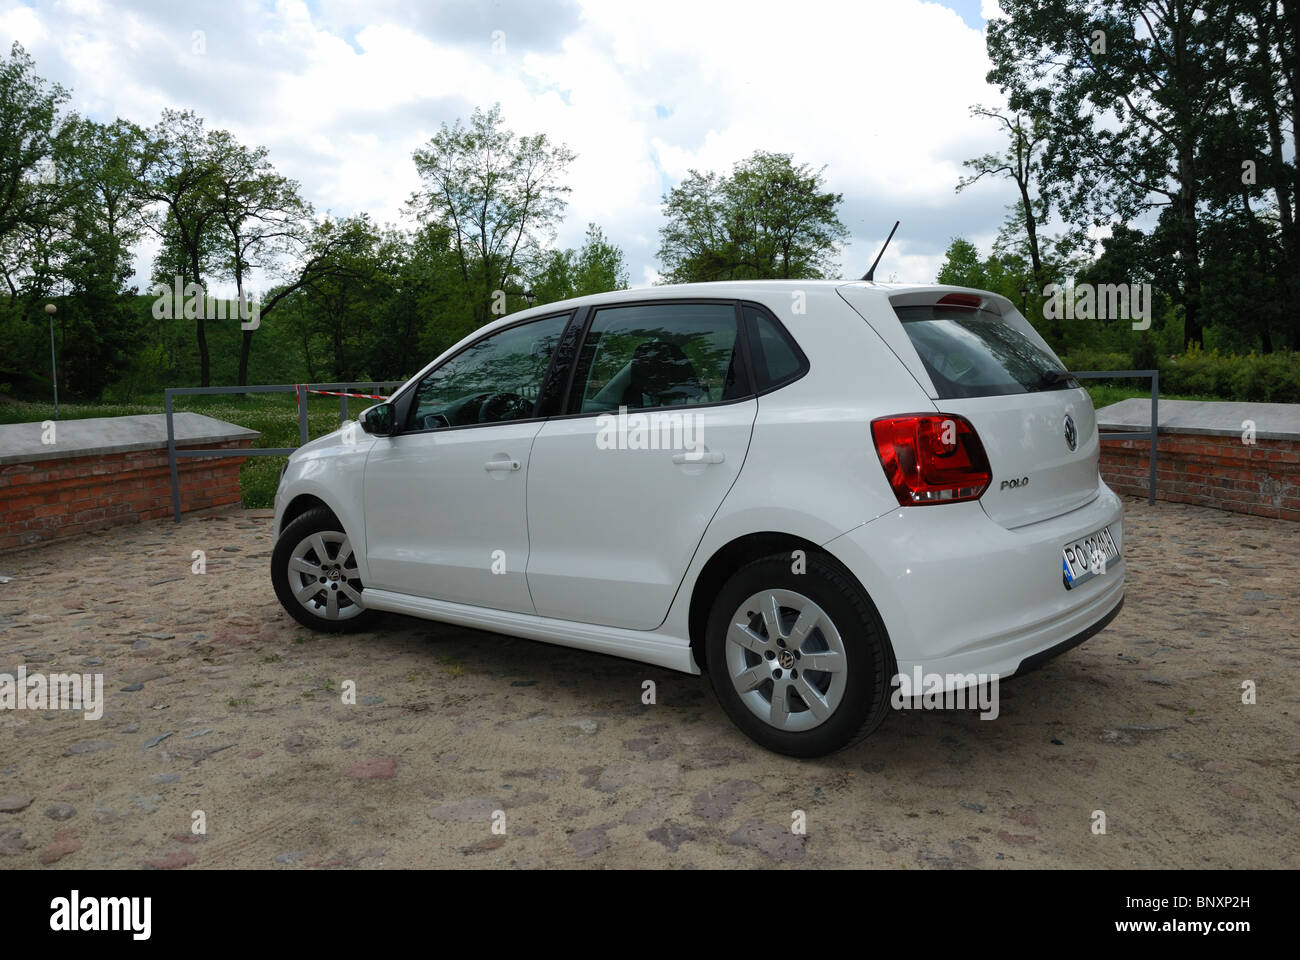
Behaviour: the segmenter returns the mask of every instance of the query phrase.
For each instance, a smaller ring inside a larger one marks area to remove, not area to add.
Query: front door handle
[[[519,461],[514,459],[505,459],[501,460],[491,460],[485,463],[485,469],[488,471],[517,471],[521,469],[521,465]]]
[[[682,453],[674,454],[671,461],[675,464],[681,464],[700,463],[715,464],[724,462],[725,458],[723,451],[711,451],[704,448]]]

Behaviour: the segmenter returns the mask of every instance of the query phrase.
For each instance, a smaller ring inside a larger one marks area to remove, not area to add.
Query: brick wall
[[[1239,436],[1224,437],[1198,434],[1172,434],[1160,436],[1157,464],[1156,498],[1300,522],[1300,441],[1259,439],[1252,445],[1244,444]],[[1102,444],[1101,470],[1104,479],[1117,493],[1148,496],[1148,442],[1144,440],[1105,440]]]
[[[66,537],[123,524],[164,517],[171,513],[171,491],[166,448],[63,459],[38,460],[0,466],[0,550]],[[239,470],[246,456],[177,459],[182,511],[240,503]],[[247,449],[252,441],[238,440],[226,442],[193,444],[190,449]]]

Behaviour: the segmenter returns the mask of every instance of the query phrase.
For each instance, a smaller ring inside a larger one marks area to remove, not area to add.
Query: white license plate
[[[1095,577],[1104,575],[1107,567],[1120,557],[1119,551],[1107,527],[1090,535],[1068,543],[1064,546],[1062,558],[1063,582],[1066,589],[1071,589]]]

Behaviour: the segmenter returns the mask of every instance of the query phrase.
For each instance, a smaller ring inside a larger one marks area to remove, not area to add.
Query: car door
[[[471,343],[424,376],[398,408],[404,428],[394,436],[377,438],[365,466],[364,502],[370,586],[409,595],[532,614],[533,608],[525,577],[528,549],[526,482],[534,439],[542,425],[538,398],[557,344],[571,313],[512,325]]]
[[[547,421],[534,440],[528,485],[529,549],[527,580],[538,615],[633,629],[653,629],[661,623],[708,524],[737,477],[746,455],[758,404],[751,393],[736,303],[729,301],[651,301],[598,308],[590,316],[581,348],[577,351],[565,413]]]

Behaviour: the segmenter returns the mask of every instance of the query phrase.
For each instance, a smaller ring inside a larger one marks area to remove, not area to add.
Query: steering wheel
[[[478,413],[478,423],[487,423],[518,419],[530,415],[533,407],[532,402],[517,394],[501,392],[491,394],[483,400]]]
[[[431,413],[423,416],[422,421],[423,429],[439,429],[449,427],[450,423],[446,416],[440,413]]]

